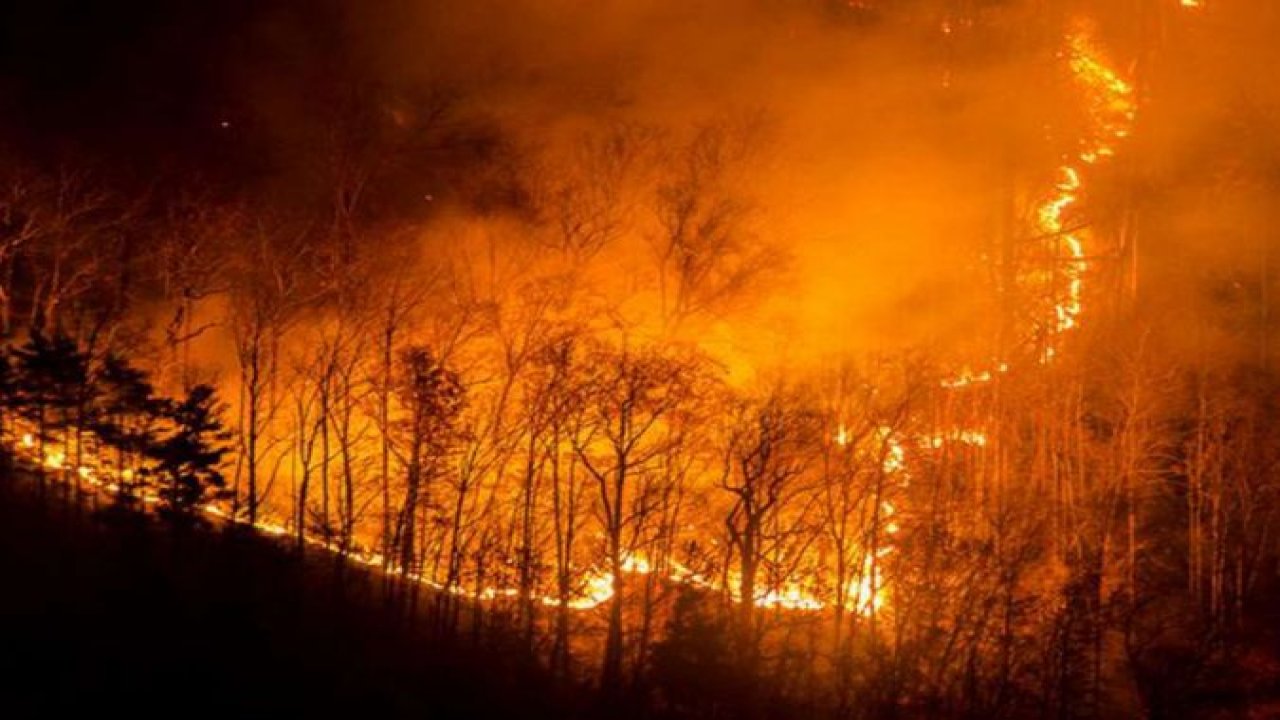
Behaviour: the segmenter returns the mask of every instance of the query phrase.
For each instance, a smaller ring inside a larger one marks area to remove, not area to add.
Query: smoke
[[[1123,218],[1122,203],[1133,202],[1130,230],[1137,245],[1139,298],[1152,310],[1161,335],[1178,356],[1197,361],[1231,362],[1256,359],[1269,353],[1273,311],[1277,213],[1274,201],[1280,160],[1280,90],[1263,69],[1276,66],[1280,53],[1271,39],[1280,27],[1280,12],[1269,4],[1229,1],[1208,4],[1199,11],[1163,14],[1159,31],[1136,37],[1135,44],[1151,52],[1143,71],[1148,95],[1128,174],[1098,204],[1103,218]]]
[[[680,165],[680,156],[707,128],[752,126],[751,147],[738,158],[720,192],[746,207],[737,230],[747,243],[777,249],[779,258],[738,298],[707,314],[696,335],[731,364],[752,366],[915,345],[965,346],[988,321],[993,289],[986,262],[1001,232],[1016,232],[1016,203],[1029,204],[1030,186],[1048,176],[1059,148],[1070,142],[1070,101],[1051,44],[1011,40],[1013,26],[1036,27],[1017,3],[988,10],[984,26],[959,24],[925,4],[878,10],[838,3],[783,3],[743,0],[681,3],[552,1],[541,2],[405,3],[393,14],[380,9],[344,20],[367,71],[405,98],[443,87],[451,95],[450,122],[485,129],[505,151],[486,155],[486,182],[498,177],[519,187],[562,171],[582,145],[623,125],[661,136],[658,164]],[[653,188],[662,184],[662,167],[630,176],[628,228],[603,263],[632,297],[658,284],[651,249],[655,226]],[[434,169],[432,196],[457,203],[436,203],[423,235],[476,236],[457,225],[487,220],[454,191],[477,163],[449,174]],[[1045,131],[1054,115],[1061,121],[1055,138]],[[655,301],[636,314],[654,314]]]
[[[886,2],[703,0],[699,2],[523,0],[236,3],[189,13],[137,0],[102,16],[102,38],[82,33],[59,44],[54,11],[13,16],[25,39],[10,55],[10,124],[38,129],[61,117],[51,136],[64,143],[102,107],[114,121],[79,137],[78,158],[97,142],[148,179],[176,170],[184,180],[212,178],[273,209],[321,217],[330,210],[336,178],[353,168],[370,170],[359,219],[385,232],[416,232],[425,258],[502,255],[509,266],[536,267],[546,212],[536,201],[547,180],[582,171],[581,148],[623,128],[660,137],[645,166],[624,179],[625,228],[595,265],[598,300],[623,305],[629,322],[648,327],[658,312],[654,196],[707,127],[752,128],[749,151],[736,158],[716,190],[742,206],[737,230],[743,245],[776,251],[762,275],[688,331],[733,365],[752,366],[922,345],[960,356],[985,355],[1000,301],[995,266],[1002,245],[1031,239],[1035,204],[1078,139],[1084,115],[1061,58],[1064,33],[1081,18],[1089,18],[1114,65],[1136,82],[1141,106],[1136,131],[1118,161],[1099,173],[1074,219],[1091,225],[1103,254],[1092,266],[1108,288],[1120,283],[1120,257],[1136,240],[1140,294],[1185,324],[1215,323],[1223,308],[1257,304],[1266,287],[1278,102],[1266,69],[1275,65],[1277,10],[1241,0],[1219,0],[1189,12],[1176,3]],[[164,28],[206,27],[200,43],[172,52]],[[69,80],[37,104],[37,79],[22,62]],[[124,61],[102,62],[117,55],[128,60],[129,92],[116,92]],[[40,146],[37,130],[29,130],[23,144]],[[375,254],[384,233],[368,241]]]

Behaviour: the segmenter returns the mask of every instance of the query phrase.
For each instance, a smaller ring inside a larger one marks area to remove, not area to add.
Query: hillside
[[[496,646],[460,648],[430,637],[424,628],[388,608],[379,581],[317,557],[305,562],[264,539],[210,528],[179,531],[139,514],[76,504],[51,487],[42,493],[36,480],[7,474],[0,482],[0,577],[6,578],[0,597],[0,715],[11,718],[67,716],[71,714],[257,717],[275,716],[448,717],[500,717],[518,709],[519,717],[567,717],[540,688],[549,688],[516,655]]]

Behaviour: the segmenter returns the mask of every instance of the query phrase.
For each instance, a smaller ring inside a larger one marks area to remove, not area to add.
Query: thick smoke
[[[341,21],[355,74],[377,77],[385,111],[397,122],[417,122],[412,103],[434,94],[448,98],[444,132],[481,136],[479,155],[445,160],[467,166],[450,170],[431,157],[399,177],[436,201],[424,218],[423,241],[471,244],[492,231],[494,205],[467,195],[497,178],[520,188],[505,210],[517,215],[531,184],[566,173],[582,147],[623,127],[652,137],[652,166],[623,177],[627,227],[605,252],[606,283],[636,306],[652,278],[653,191],[707,131],[730,135],[743,146],[733,153],[717,189],[741,207],[735,229],[744,243],[775,251],[758,280],[706,318],[697,335],[733,366],[805,361],[831,354],[889,349],[925,343],[974,353],[990,349],[966,346],[991,309],[994,288],[987,261],[1003,234],[1018,234],[1037,189],[1049,181],[1057,153],[1071,142],[1073,99],[1050,41],[1052,20],[1015,4],[992,5],[982,26],[955,24],[939,10],[814,2],[594,3],[560,0],[545,2],[404,3],[398,13],[350,11]],[[296,137],[299,118],[289,115],[279,133]]]

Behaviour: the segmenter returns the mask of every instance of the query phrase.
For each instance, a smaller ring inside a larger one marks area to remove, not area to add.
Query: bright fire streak
[[[623,560],[622,567],[623,571],[628,573],[643,574],[648,574],[652,571],[652,567],[647,558],[639,554],[628,554]]]
[[[523,593],[516,587],[492,586],[472,589],[456,586],[450,587],[418,574],[387,567],[385,557],[379,553],[347,548],[344,558],[353,563],[442,592],[480,603],[519,598]],[[612,573],[596,570],[587,573],[579,591],[567,598],[536,594],[529,599],[545,606],[566,608],[577,611],[588,611],[602,606],[614,597],[614,577]],[[795,611],[821,611],[830,608],[829,602],[796,583],[785,583],[779,587],[764,589],[753,600],[757,607]],[[37,444],[32,433],[23,433],[16,444],[22,456],[45,467],[59,470],[67,468],[66,450],[60,446],[48,446],[41,452],[35,449]],[[883,606],[883,586],[872,591],[869,579],[851,585],[847,609],[863,615]],[[733,601],[742,602],[741,598],[734,595],[732,577],[726,585],[708,579],[677,562],[671,562],[669,581],[716,591],[728,590]],[[905,470],[905,449],[888,428],[880,428],[879,432],[888,449],[884,470],[892,473]],[[233,524],[249,525],[244,518],[232,512],[224,502],[209,502],[195,508],[203,515]],[[629,553],[622,560],[622,573],[647,576],[656,570],[652,562],[642,553]],[[296,534],[298,530],[268,518],[252,523],[252,528],[266,536],[282,538]],[[121,489],[117,483],[99,479],[93,465],[76,466],[76,474],[94,486],[117,492]],[[308,546],[334,553],[343,552],[332,540],[303,533],[300,540]],[[161,505],[162,499],[154,490],[143,489],[137,497],[146,507]],[[105,474],[129,482],[137,476],[132,468]],[[850,433],[842,428],[839,441],[846,443],[853,442]],[[883,506],[886,519],[894,514],[894,507],[886,501]],[[884,557],[893,550],[887,545],[880,548],[874,557]],[[884,532],[891,534],[897,531],[896,523],[888,521]],[[866,562],[873,562],[869,553]]]
[[[850,435],[846,427],[842,423],[838,429],[834,438],[837,445],[843,447],[848,445],[850,441]]]
[[[613,584],[614,578],[611,573],[597,573],[589,577],[584,590],[579,597],[570,599],[563,603],[567,608],[578,610],[590,610],[602,605],[613,597]],[[561,605],[561,599],[548,597],[544,599],[544,604],[555,605]]]
[[[885,455],[883,462],[883,471],[887,474],[895,474],[904,470],[906,466],[905,450],[901,443],[894,436],[892,428],[881,427],[879,431],[886,444]]]
[[[946,443],[951,442],[978,447],[985,447],[988,442],[987,434],[981,431],[965,429],[946,433],[938,433],[931,436],[922,441],[922,446],[940,450]]]
[[[985,370],[976,372],[966,369],[954,377],[943,379],[940,384],[944,389],[957,389],[991,382],[999,374],[1006,373],[1009,369],[1008,363],[999,363],[994,370]]]
[[[885,589],[880,572],[873,557],[868,555],[864,558],[860,574],[847,583],[845,598],[845,609],[858,614],[866,616],[881,610],[886,605]],[[878,556],[885,556],[887,548],[882,548]]]
[[[62,469],[65,464],[66,458],[63,452],[56,450],[50,450],[45,452],[44,464],[46,468],[57,470]]]
[[[821,611],[826,605],[814,595],[792,585],[779,589],[771,590],[756,599],[755,606],[763,608],[779,608],[791,610]]]
[[[1067,212],[1078,203],[1083,186],[1081,169],[1077,164],[1092,165],[1115,154],[1115,145],[1130,135],[1136,114],[1133,87],[1114,70],[1093,46],[1087,34],[1078,31],[1069,37],[1069,64],[1075,79],[1087,95],[1091,130],[1076,158],[1059,168],[1061,178],[1052,194],[1039,205],[1036,212],[1038,229],[1065,259],[1062,272],[1065,278],[1065,285],[1054,307],[1055,322],[1051,336],[1059,336],[1078,327],[1083,307],[1083,286],[1088,264],[1085,258],[1084,234],[1069,227]],[[1046,363],[1058,355],[1058,348],[1050,340],[1041,359]]]

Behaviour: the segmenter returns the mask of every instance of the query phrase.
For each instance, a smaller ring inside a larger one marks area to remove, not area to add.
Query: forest
[[[0,431],[4,481],[98,524],[146,525],[137,543],[217,569],[225,582],[270,583],[219,564],[294,563],[264,607],[320,603],[291,584],[300,567],[340,568],[304,582],[372,587],[363,620],[329,619],[356,638],[366,622],[408,628],[385,657],[430,664],[438,692],[442,647],[483,660],[486,647],[520,666],[522,680],[574,699],[563,715],[672,718],[1260,718],[1280,716],[1280,371],[1272,342],[1272,250],[1280,217],[1280,88],[1272,81],[1280,7],[1244,0],[708,0],[704,2],[534,0],[281,0],[178,4],[128,0],[108,8],[22,1],[0,12]],[[233,563],[208,545],[231,537]]]

